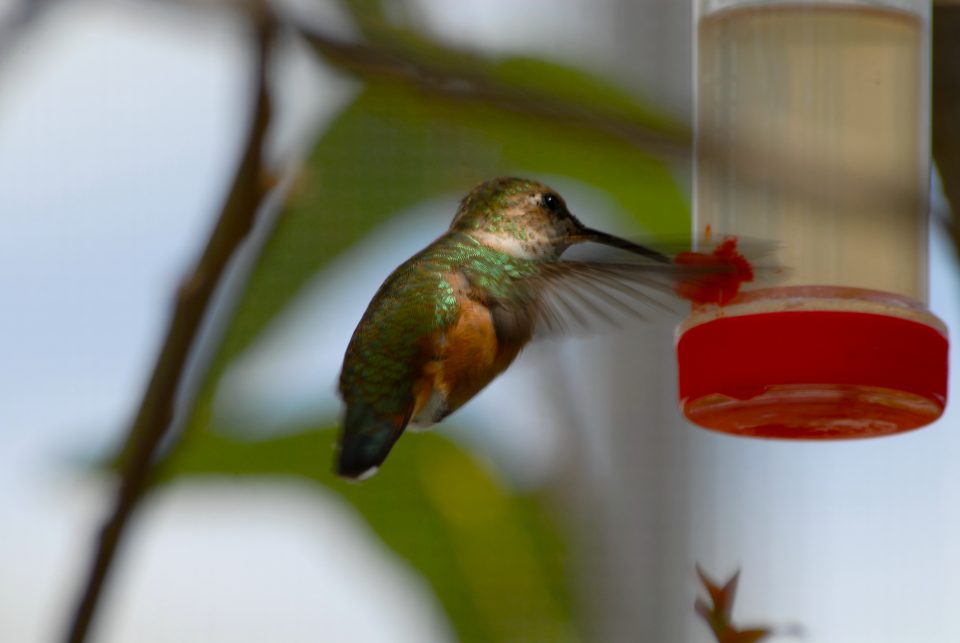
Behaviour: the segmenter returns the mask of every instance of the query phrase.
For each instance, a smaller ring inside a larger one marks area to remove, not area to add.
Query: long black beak
[[[662,263],[671,263],[670,258],[662,253],[647,247],[608,233],[583,226],[577,234],[572,235],[574,242],[578,243],[583,242],[592,242],[620,249],[649,258]]]

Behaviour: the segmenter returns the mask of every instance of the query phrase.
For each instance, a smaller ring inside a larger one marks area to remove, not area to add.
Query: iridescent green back
[[[348,404],[361,403],[381,417],[409,413],[413,403],[413,385],[425,361],[431,357],[425,342],[435,331],[450,327],[456,320],[460,309],[446,276],[455,271],[461,271],[474,286],[486,291],[493,298],[510,298],[524,279],[537,274],[537,262],[530,260],[518,259],[484,246],[466,234],[451,231],[398,267],[383,284],[370,304],[355,332],[347,350],[340,382],[340,390]]]

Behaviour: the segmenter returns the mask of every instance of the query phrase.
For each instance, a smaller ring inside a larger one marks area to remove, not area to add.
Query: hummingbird
[[[540,182],[519,178],[497,178],[478,185],[463,198],[447,231],[393,271],[377,291],[356,328],[346,350],[338,387],[346,406],[338,447],[336,473],[348,479],[362,479],[375,473],[409,423],[424,428],[441,421],[469,401],[512,363],[535,334],[566,331],[569,326],[590,324],[590,312],[609,320],[614,309],[642,315],[630,302],[649,301],[649,287],[663,285],[659,277],[677,268],[666,254],[585,225],[570,211],[560,194]],[[639,257],[636,261],[608,262],[560,259],[569,246],[586,242],[612,247]]]

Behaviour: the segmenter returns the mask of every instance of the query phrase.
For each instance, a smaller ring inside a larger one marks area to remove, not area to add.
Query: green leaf
[[[189,448],[179,451],[156,482],[228,475],[293,478],[315,484],[319,490],[335,493],[359,512],[381,540],[424,576],[447,613],[460,641],[577,641],[566,577],[565,554],[560,535],[535,498],[511,494],[490,472],[450,442],[434,434],[409,435],[397,448],[380,474],[360,485],[336,479],[331,472],[335,430],[309,430],[268,440],[250,441],[209,431],[194,437]]]
[[[311,431],[257,443],[229,437],[230,429],[212,419],[213,400],[224,372],[289,304],[310,279],[367,234],[401,210],[437,196],[461,194],[483,179],[505,174],[563,176],[599,189],[621,207],[625,218],[641,222],[650,232],[666,234],[689,230],[687,206],[667,167],[612,131],[565,123],[563,119],[539,118],[496,106],[422,92],[419,88],[383,81],[367,84],[354,101],[323,131],[250,277],[204,381],[181,440],[161,472],[160,481],[203,474],[292,475],[312,481],[354,505],[387,546],[409,561],[432,585],[462,640],[563,640],[573,637],[572,611],[567,593],[559,534],[532,498],[514,497],[465,454],[436,436],[406,438],[378,477],[358,487],[346,485],[330,477],[332,432]],[[543,65],[537,69],[564,88],[552,100],[598,101],[635,118],[646,118],[647,110],[629,97],[578,72]],[[524,76],[516,68],[536,64],[530,61],[505,61],[499,68],[485,63],[483,73],[499,73],[508,82],[521,88]],[[463,65],[469,57],[451,51],[450,58]],[[544,90],[532,81],[531,92],[540,96]]]
[[[491,76],[499,82],[529,94],[537,93],[542,101],[564,105],[566,110],[578,107],[589,110],[598,115],[604,115],[609,119],[651,128],[672,139],[689,144],[689,132],[684,126],[642,102],[636,97],[617,86],[583,71],[547,61],[526,57],[514,57],[505,60],[491,69]]]
[[[416,89],[385,83],[368,87],[333,123],[319,141],[252,276],[228,333],[212,376],[218,377],[225,362],[245,348],[317,271],[391,215],[436,195],[463,193],[481,180],[505,173],[539,173],[571,177],[609,194],[625,213],[657,234],[676,234],[689,230],[688,208],[668,169],[634,146],[611,135],[575,128],[570,128],[481,105],[469,105],[417,93]],[[573,82],[580,75],[556,73],[570,92],[591,92],[596,86]]]
[[[310,159],[298,177],[287,204],[248,281],[201,390],[188,430],[201,429],[209,423],[211,405],[218,383],[226,368],[270,323],[317,272],[399,210],[481,180],[493,171],[493,161],[482,157],[484,146],[471,131],[431,122],[429,114],[396,87],[372,87],[365,90],[322,134]],[[464,150],[477,150],[468,154],[469,162],[463,162]]]

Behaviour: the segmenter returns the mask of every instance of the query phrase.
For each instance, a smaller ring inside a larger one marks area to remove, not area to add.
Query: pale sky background
[[[238,109],[246,78],[236,26],[213,19],[184,20],[122,1],[62,11],[0,66],[0,288],[5,304],[0,320],[0,641],[48,641],[57,636],[106,499],[99,482],[78,476],[70,463],[109,446],[133,411],[157,349],[174,287],[202,244],[232,165],[244,114]],[[691,530],[686,565],[696,558],[719,575],[744,565],[738,616],[808,626],[807,640],[822,643],[947,642],[960,640],[960,471],[952,456],[960,451],[958,416],[953,406],[937,425],[899,438],[827,445],[744,441],[676,425],[690,434],[695,514],[685,518]],[[358,517],[336,500],[285,485],[232,483],[171,488],[143,514],[133,535],[141,538],[118,574],[102,615],[102,642],[314,641],[319,631],[340,642],[446,641],[451,632],[423,583],[369,537]],[[230,386],[291,415],[334,407],[333,380],[352,325],[383,275],[445,225],[457,194],[412,211],[412,224],[382,231],[339,265],[357,278],[349,290],[321,276],[230,378]],[[549,435],[511,431],[511,427],[550,424],[537,402],[535,359],[526,359],[463,412],[466,426],[488,427],[471,438],[477,447],[528,463]],[[552,21],[536,0],[476,1],[431,13],[433,27],[461,41],[530,52],[553,49],[567,22]],[[321,120],[349,96],[349,84],[331,88],[285,82],[290,102],[280,140],[295,140],[297,126],[319,109]],[[960,284],[944,241],[936,241],[932,257],[931,308],[957,333]],[[611,219],[601,196],[562,182],[558,187],[596,223]],[[598,346],[616,346],[617,338],[572,342],[550,349],[570,369]],[[546,461],[528,467],[517,483],[532,484]],[[343,317],[321,327],[325,307],[343,309]],[[699,624],[693,624],[689,641],[710,641]],[[502,26],[494,17],[510,9],[517,18]],[[356,579],[348,585],[324,581],[348,575]],[[590,409],[590,385],[578,397]],[[664,378],[676,377],[671,364],[663,363]],[[320,343],[330,352],[300,350]]]

